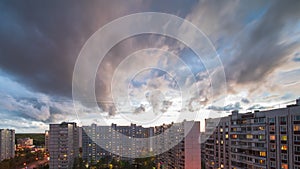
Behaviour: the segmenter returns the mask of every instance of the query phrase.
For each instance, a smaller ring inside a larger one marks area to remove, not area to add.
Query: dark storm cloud
[[[121,1],[85,1],[81,0],[73,1],[54,1],[45,2],[37,1],[4,1],[0,2],[0,18],[1,22],[0,29],[0,68],[9,73],[15,76],[16,80],[21,83],[34,90],[44,93],[67,96],[71,96],[71,86],[73,69],[76,59],[81,48],[87,39],[100,27],[111,20],[124,15],[129,14],[129,12],[136,12],[135,8],[141,10],[140,3],[133,3],[127,2],[126,5]]]
[[[242,98],[241,101],[242,103],[249,104],[250,102],[250,100],[246,98]]]
[[[149,1],[139,1],[135,0],[129,1],[92,1],[79,0],[71,1],[62,1],[56,0],[44,2],[32,0],[27,1],[4,1],[0,2],[0,18],[1,22],[0,29],[0,68],[14,77],[16,81],[35,91],[57,96],[69,97],[71,96],[73,68],[77,57],[83,45],[90,36],[103,25],[119,17],[133,13],[145,11],[157,11],[178,14],[183,17],[189,13],[190,9],[197,1],[182,2],[180,1],[172,2],[171,7],[168,1],[161,2]],[[110,71],[105,67],[99,69],[100,78],[96,83],[96,92],[99,97],[99,102],[103,109],[108,111],[113,109],[111,103],[103,103],[100,101],[111,101],[110,90],[110,78],[105,74],[110,74],[123,58],[124,54],[128,54],[142,48],[153,46],[153,40],[149,40],[146,44],[147,38],[140,38],[132,43],[117,45],[108,57],[112,58],[105,61],[112,65]],[[180,8],[182,4],[186,4],[184,8]],[[169,7],[165,9],[160,9],[163,7]]]
[[[249,82],[254,82],[256,83],[264,79],[278,67],[283,63],[288,60],[288,55],[292,52],[296,45],[296,43],[286,42],[281,42],[285,40],[280,38],[285,28],[289,26],[293,27],[293,24],[299,22],[300,10],[299,11],[300,1],[296,0],[292,1],[282,1],[278,0],[273,2],[262,17],[254,24],[254,28],[247,34],[246,34],[241,38],[237,39],[236,46],[238,50],[229,63],[224,66],[229,80],[241,84],[246,84]]]

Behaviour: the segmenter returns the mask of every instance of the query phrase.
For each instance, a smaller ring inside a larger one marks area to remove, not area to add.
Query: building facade
[[[217,119],[206,119],[205,124],[205,132],[207,136],[204,146],[205,160],[205,165],[207,169],[221,168],[234,169],[250,168],[257,169],[275,169],[279,168],[284,169],[296,169],[300,168],[300,101],[298,98],[297,104],[288,106],[285,108],[263,111],[258,111],[240,114],[238,111],[233,111],[231,115]]]
[[[83,152],[82,156],[85,163],[91,164],[97,163],[100,159],[107,158],[118,157],[124,160],[129,160],[141,156],[146,155],[151,151],[152,147],[150,139],[144,139],[147,141],[142,141],[134,138],[150,138],[153,134],[153,128],[146,128],[132,124],[129,126],[117,126],[115,123],[110,126],[97,126],[95,123],[90,126],[82,126],[82,148]]]
[[[49,132],[47,129],[45,132],[45,152],[47,152],[48,154],[49,150]]]
[[[200,135],[200,121],[185,121],[181,123],[172,123],[172,124],[155,127],[155,135],[163,135],[163,137],[159,137],[153,140],[155,146],[153,151],[160,151],[154,154],[158,154],[156,158],[157,164],[157,168],[170,169],[201,169],[201,158]],[[179,143],[172,147],[169,150],[169,147],[172,143]]]
[[[48,151],[49,149],[50,158],[49,165],[50,169],[69,169],[73,168],[74,162],[77,157],[78,159],[79,151],[79,141],[78,128],[76,124],[77,123],[70,123],[64,122],[60,124],[51,124],[50,123]]]
[[[14,158],[15,154],[15,130],[7,129],[0,129],[0,161],[7,159]]]

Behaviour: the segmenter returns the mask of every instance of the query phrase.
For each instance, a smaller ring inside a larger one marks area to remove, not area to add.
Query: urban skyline
[[[126,126],[119,126],[115,124],[111,124],[111,126],[97,126],[95,123],[88,126],[79,127],[73,122],[64,122],[60,124],[49,124],[49,130],[45,131],[45,141],[42,150],[49,153],[48,163],[50,168],[72,168],[78,162],[78,158],[82,158],[83,165],[88,166],[98,165],[103,160],[107,158],[111,160],[115,159],[127,161],[133,168],[136,163],[136,159],[150,157],[155,160],[150,164],[158,168],[184,168],[189,169],[212,168],[269,168],[273,169],[278,168],[288,169],[289,166],[300,167],[300,137],[299,133],[300,129],[300,98],[293,103],[283,108],[262,111],[246,112],[239,113],[237,110],[232,111],[230,115],[219,118],[211,118],[205,119],[205,131],[200,133],[200,122],[194,121],[186,121],[147,128],[133,124]],[[15,155],[15,130],[1,129],[0,137],[1,155],[1,159],[12,159]],[[17,139],[18,149],[31,148],[35,147],[32,139],[28,137]],[[129,138],[127,142],[125,137]],[[78,151],[82,148],[82,152]]]

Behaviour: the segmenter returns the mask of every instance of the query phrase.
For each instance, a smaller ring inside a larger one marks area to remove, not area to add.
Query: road
[[[39,165],[47,163],[49,161],[46,159],[42,160],[41,160],[33,162],[29,164],[25,167],[19,168],[22,169],[33,169],[38,168]]]

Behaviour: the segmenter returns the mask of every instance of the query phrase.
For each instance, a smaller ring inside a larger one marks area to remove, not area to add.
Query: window
[[[270,140],[275,140],[276,139],[275,135],[270,135]]]
[[[285,125],[281,125],[283,126],[280,126],[280,131],[282,132],[286,132],[287,128]]]
[[[300,124],[294,124],[294,128],[293,126],[294,131],[300,131]]]
[[[281,138],[282,141],[287,141],[287,136],[286,135],[282,135]]]
[[[275,131],[275,126],[273,125],[272,124],[269,128],[270,131],[273,132]]]
[[[300,162],[300,156],[298,155],[295,156],[295,161],[298,162]]]
[[[265,139],[265,135],[259,135],[258,138],[260,140],[264,140]]]
[[[232,137],[233,139],[237,139],[237,135],[235,134],[233,134]]]
[[[261,130],[265,130],[265,127],[263,126],[259,126],[258,129]]]
[[[281,169],[288,169],[288,164],[282,164],[281,167]]]
[[[296,135],[295,137],[294,135],[294,141],[300,141],[300,135]]]
[[[282,154],[281,157],[282,160],[287,160],[287,154]]]
[[[281,148],[281,150],[287,150],[288,149],[287,145],[282,145]]]
[[[248,139],[252,139],[253,137],[253,135],[251,134],[247,134],[246,137]]]
[[[271,161],[270,164],[271,167],[275,167],[276,165],[276,163]]]
[[[275,123],[275,118],[269,118],[269,123]]]
[[[270,155],[271,158],[275,158],[276,156],[277,155],[273,152],[271,152]]]
[[[267,156],[266,155],[266,152],[260,152],[260,156],[263,157]]]
[[[287,119],[286,117],[280,117],[280,122],[282,123],[286,123]]]
[[[295,117],[294,115],[294,121],[300,121],[300,115],[296,115]]]
[[[225,138],[228,139],[228,134],[227,135],[226,133]]]
[[[295,146],[295,152],[300,152],[300,146]]]

